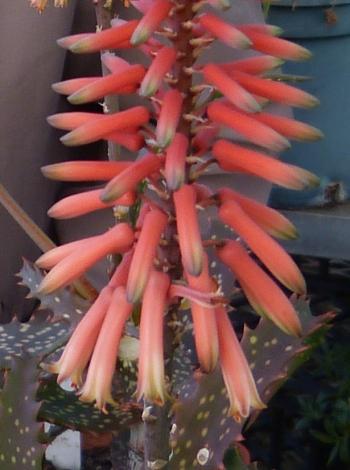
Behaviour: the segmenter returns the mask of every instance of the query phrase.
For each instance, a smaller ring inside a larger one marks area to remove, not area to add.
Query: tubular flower
[[[308,108],[313,107],[319,104],[318,99],[308,93],[281,82],[274,81],[236,71],[231,74],[231,76],[234,80],[251,93],[252,93],[276,102],[291,106],[303,108]]]
[[[214,123],[223,125],[228,127],[244,137],[251,142],[271,150],[278,152],[290,146],[288,141],[274,130],[258,121],[253,117],[242,113],[220,102],[214,102],[208,106],[208,116]]]
[[[133,163],[132,165],[120,173],[107,184],[101,195],[101,200],[107,203],[115,200],[119,198],[127,192],[135,189],[136,185],[144,179],[156,171],[159,170],[162,164],[162,160],[157,156],[150,154]]]
[[[148,122],[149,118],[149,113],[145,107],[138,106],[128,110],[108,115],[102,116],[102,117],[88,122],[78,127],[61,138],[61,142],[68,146],[77,146],[93,142],[102,138],[112,132],[134,126],[139,126]]]
[[[41,170],[45,177],[55,180],[66,181],[106,181],[110,180],[127,168],[132,165],[132,162],[121,161],[115,162],[91,161],[71,161],[56,164],[48,165],[41,168]]]
[[[99,260],[112,253],[120,253],[125,251],[132,245],[134,238],[133,230],[125,223],[121,223],[102,235],[95,237],[93,244],[89,243],[88,249],[84,245],[78,250],[76,250],[57,263],[53,269],[45,276],[38,288],[38,292],[47,294],[67,285],[80,276]]]
[[[157,142],[161,148],[168,147],[173,140],[180,117],[182,106],[183,99],[180,92],[176,90],[170,90],[164,95],[161,109],[157,126],[156,133]]]
[[[116,288],[112,296],[109,307],[104,319],[98,335],[89,366],[86,380],[80,392],[80,400],[84,402],[96,402],[96,407],[106,413],[106,403],[114,404],[111,391],[112,380],[114,375],[116,364],[120,340],[123,332],[125,323],[129,317],[132,311],[132,305],[127,302],[124,287],[121,286]]]
[[[305,294],[306,288],[304,278],[294,262],[284,249],[274,240],[268,235],[247,215],[246,215],[237,202],[231,200],[223,203],[219,210],[219,217],[224,223],[229,225],[241,237],[242,237],[252,250],[279,281],[291,290],[301,294]]]
[[[60,383],[69,378],[75,386],[82,386],[82,374],[86,367],[90,359],[100,330],[112,298],[113,290],[109,287],[105,287],[100,293],[98,297],[84,316],[74,331],[65,348],[63,353],[58,361],[52,364],[42,364],[43,368],[51,373],[58,374],[58,382]]]
[[[166,154],[165,168],[164,171],[165,176],[169,190],[174,191],[178,190],[184,183],[185,179],[186,165],[186,159],[188,147],[189,143],[187,138],[181,133],[177,133],[174,138],[172,142],[167,149]]]
[[[227,45],[232,47],[236,47],[242,49],[250,47],[251,43],[250,39],[246,36],[238,29],[231,25],[223,21],[214,15],[215,14],[207,13],[199,17],[199,21],[200,25],[204,27],[207,31]]]
[[[151,210],[145,215],[140,235],[136,245],[135,250],[131,264],[127,285],[127,295],[128,301],[134,303],[140,300],[142,296],[151,270],[153,265],[156,254],[157,247],[159,243],[161,235],[166,227],[167,217],[163,212],[157,209]]]
[[[151,271],[144,293],[141,312],[140,335],[140,350],[138,368],[137,396],[140,400],[143,396],[145,400],[160,404],[164,404],[165,398],[165,383],[163,341],[163,319],[167,305],[167,296],[170,284],[170,279],[167,274],[155,271]]]
[[[50,269],[61,261],[68,256],[73,253],[78,249],[82,249],[90,244],[93,244],[97,239],[98,241],[98,236],[95,236],[67,243],[63,245],[54,248],[45,253],[39,257],[36,261],[37,266],[43,269]]]
[[[206,81],[215,87],[233,104],[244,111],[251,112],[256,112],[260,110],[260,106],[251,94],[244,88],[229,76],[219,65],[209,64],[203,68],[203,74]]]
[[[241,245],[235,241],[228,241],[223,248],[218,249],[218,256],[233,272],[237,278],[250,303],[257,313],[269,318],[280,328],[288,334],[301,335],[301,325],[294,308],[291,303],[279,287],[273,281],[251,258]]]
[[[298,234],[294,225],[285,217],[276,210],[266,206],[263,204],[242,195],[237,192],[232,190],[229,188],[220,188],[217,193],[221,204],[227,201],[233,200],[238,203],[247,215],[266,232],[275,237],[288,240],[297,238]]]
[[[132,206],[135,202],[135,193],[131,192],[125,193],[123,196],[116,200],[107,204],[103,203],[100,198],[102,194],[102,189],[97,189],[69,196],[61,200],[55,204],[49,209],[48,214],[50,216],[57,219],[66,219],[79,216],[98,210],[117,205],[128,206]]]
[[[225,384],[228,392],[230,403],[230,413],[236,420],[240,422],[242,418],[248,418],[251,408],[260,409],[266,408],[259,396],[251,371],[248,364],[227,314],[224,308],[217,308],[215,311],[219,340],[220,362],[222,372]]]
[[[208,373],[214,369],[217,363],[219,353],[218,338],[218,334],[215,316],[215,309],[206,307],[192,300],[191,305],[191,312],[192,316],[196,349],[198,360],[203,371]],[[207,255],[204,255],[203,269],[200,275],[196,277],[187,274],[186,277],[190,287],[200,292],[209,293],[215,291],[216,287],[215,283],[210,277],[208,267],[208,260]]]
[[[261,55],[263,56],[252,57],[235,61],[224,63],[219,64],[221,68],[229,74],[235,71],[239,71],[250,74],[255,75],[259,75],[272,70],[282,65],[283,60],[277,58],[273,56],[267,55]]]
[[[132,45],[136,46],[141,44],[145,42],[149,39],[151,35],[167,17],[172,7],[172,2],[165,0],[155,0],[150,6],[135,30],[132,36],[130,41]]]
[[[200,232],[199,224],[196,209],[196,193],[192,186],[188,185],[183,185],[180,189],[173,194],[173,197],[175,206],[176,220],[178,235],[183,267],[187,273],[193,276],[198,276],[201,274],[203,266],[203,247]]]
[[[164,77],[171,69],[175,62],[176,58],[176,50],[171,47],[163,47],[157,54],[147,72],[141,84],[140,91],[141,96],[148,97],[154,95],[159,88]]]
[[[135,65],[127,68],[126,70],[103,77],[98,80],[84,86],[76,91],[68,97],[68,101],[73,104],[82,104],[94,101],[110,94],[117,94],[121,90],[125,90],[126,87],[130,87],[131,93],[136,85],[140,83],[145,74],[145,68],[139,65]]]
[[[295,166],[283,163],[271,157],[224,140],[219,140],[214,144],[212,152],[214,156],[218,161],[221,168],[227,171],[234,171],[248,173],[265,179],[281,186],[291,189],[299,190],[314,186],[318,186],[319,180],[316,176],[308,171]]]
[[[89,53],[98,51],[104,49],[114,49],[119,47],[129,41],[138,24],[138,21],[133,20],[117,26],[97,33],[81,39],[68,46],[70,50],[75,53]],[[65,37],[63,39],[67,41]],[[62,45],[61,41],[59,44]]]

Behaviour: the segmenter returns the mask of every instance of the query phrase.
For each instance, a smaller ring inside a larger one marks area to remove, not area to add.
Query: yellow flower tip
[[[83,91],[78,91],[68,96],[67,99],[69,102],[70,103],[74,105],[83,104],[89,99],[85,92]]]

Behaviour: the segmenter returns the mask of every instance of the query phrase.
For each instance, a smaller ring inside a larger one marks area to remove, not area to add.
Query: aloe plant
[[[115,2],[95,1],[101,29],[59,39],[59,45],[76,54],[99,53],[106,73],[100,77],[81,77],[54,84],[54,91],[67,96],[70,103],[77,105],[105,99],[104,114],[77,111],[49,116],[51,126],[68,131],[60,140],[66,146],[76,146],[102,140],[134,152],[135,160],[75,161],[49,165],[41,169],[46,177],[64,181],[104,181],[104,188],[70,196],[56,203],[48,212],[52,218],[67,219],[94,211],[113,208],[116,224],[107,232],[49,249],[36,261],[37,266],[47,271],[44,277],[35,269],[36,282],[24,271],[22,276],[34,295],[56,312],[62,298],[73,295],[65,316],[70,326],[62,334],[67,342],[60,356],[51,353],[62,344],[53,346],[48,353],[45,345],[35,354],[42,370],[58,376],[58,382],[69,379],[76,388],[77,396],[57,390],[57,404],[45,397],[54,385],[43,385],[38,396],[44,401],[38,418],[85,430],[97,430],[82,411],[82,420],[73,418],[74,410],[94,405],[103,413],[109,413],[110,418],[99,420],[100,432],[129,425],[140,419],[138,403],[143,403],[145,468],[219,468],[225,450],[239,434],[243,424],[253,411],[263,409],[272,392],[272,383],[287,375],[286,362],[295,343],[299,346],[310,331],[311,316],[305,328],[296,308],[279,284],[300,296],[306,293],[305,281],[296,264],[274,238],[289,239],[297,237],[296,228],[281,214],[228,188],[213,190],[201,183],[201,177],[211,165],[217,165],[224,171],[246,173],[295,190],[319,183],[316,176],[302,169],[279,162],[268,153],[287,149],[290,140],[315,140],[322,135],[317,129],[292,119],[274,115],[263,109],[269,101],[308,108],[317,104],[316,98],[296,88],[264,76],[281,65],[282,60],[306,60],[310,55],[307,50],[278,37],[278,27],[262,24],[229,25],[218,11],[229,6],[227,1],[136,0],[129,3],[138,10],[140,19],[127,21],[113,17]],[[263,319],[254,333],[246,333],[241,346],[229,319],[229,292],[223,292],[209,260],[209,254],[228,266],[238,280],[250,304]],[[118,262],[107,284],[83,309],[74,307],[75,295],[67,292],[66,286],[79,286],[81,276],[99,260],[112,254]],[[230,62],[206,63],[197,60],[214,40],[233,48],[256,50],[260,55]],[[198,212],[208,210],[233,232],[230,239],[220,239],[215,232],[203,237]],[[112,109],[111,97],[134,94],[139,97],[139,104],[121,111]],[[148,65],[130,63],[116,55],[118,50],[127,50],[138,48]],[[262,344],[266,335],[280,344],[288,343],[275,359]],[[122,353],[124,334],[132,329],[133,349],[129,347],[123,364]],[[221,131],[227,129],[241,136],[250,146],[220,136]],[[128,393],[134,412],[127,414],[122,404]],[[128,367],[127,387],[121,395],[123,368]],[[246,360],[255,341],[258,361]],[[31,4],[42,12],[48,2],[31,0]],[[188,356],[187,333],[193,333],[194,345]],[[265,269],[251,256],[251,252],[260,260]],[[41,380],[45,384],[48,378],[42,371]],[[66,1],[55,1],[56,6],[64,6]],[[130,385],[137,394],[130,398]],[[265,370],[268,361],[275,367]],[[137,378],[132,378],[137,363]]]

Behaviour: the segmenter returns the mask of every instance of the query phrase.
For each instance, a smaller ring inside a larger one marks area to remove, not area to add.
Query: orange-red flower
[[[282,136],[270,127],[260,122],[255,119],[255,113],[253,116],[240,112],[232,107],[228,106],[221,102],[214,102],[208,106],[208,117],[217,124],[226,126],[252,142],[273,151],[279,152],[290,146],[289,142]]]
[[[138,240],[135,249],[130,268],[127,285],[127,297],[130,302],[134,303],[140,300],[148,280],[149,274],[153,266],[154,260],[161,235],[163,232],[166,226],[168,218],[163,212],[157,209],[153,209],[146,213]]]
[[[140,349],[138,367],[138,372],[137,395],[138,399],[144,398],[145,400],[163,405],[165,398],[164,358],[163,345],[163,318],[166,312],[167,302],[167,295],[170,284],[170,279],[167,274],[153,270],[150,274],[143,297],[141,313],[140,332]]]
[[[250,303],[257,313],[261,315],[269,318],[280,328],[288,334],[301,335],[301,325],[294,307],[279,287],[275,283],[250,257],[243,247],[237,241],[228,241],[224,247],[217,250],[218,256],[233,272],[237,278]]]
[[[80,276],[99,260],[112,253],[118,253],[126,251],[132,244],[134,240],[134,233],[127,223],[122,223],[117,225],[105,233],[95,238],[94,242],[82,245],[80,249],[76,249],[62,260],[57,263],[54,267],[45,277],[39,286],[38,291],[43,294],[47,294],[67,285]]]
[[[127,192],[134,190],[138,183],[158,170],[159,170],[162,164],[162,159],[155,155],[149,154],[132,163],[132,165],[121,172],[106,185],[101,195],[101,201],[108,203],[117,199]]]
[[[136,46],[141,44],[145,42],[149,39],[152,34],[167,17],[172,7],[172,2],[165,0],[156,0],[152,2],[149,8],[140,21],[133,34],[130,41],[132,45]]]
[[[132,305],[127,302],[124,287],[121,286],[116,288],[112,296],[108,310],[106,314],[95,345],[89,366],[86,380],[80,392],[80,400],[86,402],[96,402],[96,407],[107,414],[106,403],[114,404],[111,388],[113,376],[114,376],[120,340],[123,332],[125,323],[129,317],[132,311]]]
[[[177,133],[169,147],[167,149],[166,154],[165,167],[164,172],[167,183],[169,190],[174,191],[178,190],[184,183],[185,179],[186,159],[188,147],[188,140],[182,133]]]
[[[220,362],[222,372],[225,384],[228,392],[230,403],[230,413],[237,421],[241,421],[241,418],[247,418],[250,412],[251,408],[260,409],[266,408],[259,396],[251,371],[227,314],[224,308],[215,309],[219,340]]]
[[[203,69],[203,73],[205,81],[219,90],[231,103],[247,112],[256,112],[260,110],[260,106],[253,96],[239,84],[234,80],[218,65],[212,64],[208,64]]]
[[[133,20],[117,26],[89,35],[86,37],[74,42],[68,46],[71,51],[75,53],[87,53],[96,52],[101,50],[114,49],[119,47],[129,41],[138,24],[139,21]],[[58,43],[65,48],[68,40],[69,42],[69,37],[67,38],[62,38]]]
[[[219,210],[219,217],[223,222],[231,227],[241,237],[242,237],[252,250],[272,273],[286,286],[291,290],[304,295],[306,291],[305,281],[300,271],[293,260],[281,246],[264,231],[243,211],[238,203],[233,200],[230,200],[223,203]]]
[[[309,59],[311,55],[310,51],[301,46],[283,39],[268,35],[256,30],[249,29],[244,31],[246,35],[252,42],[252,48],[265,54],[270,54],[285,60],[296,60],[296,61]]]
[[[191,301],[191,311],[193,323],[195,345],[198,359],[202,370],[208,373],[214,369],[217,363],[219,354],[218,335],[215,314],[215,308],[206,307],[194,301]],[[192,276],[186,272],[186,277],[190,287],[200,292],[211,293],[217,289],[215,283],[210,277],[208,269],[208,259],[206,254],[203,255],[203,268],[200,276]]]
[[[242,49],[250,47],[251,43],[250,39],[235,27],[225,22],[213,14],[209,13],[205,13],[199,17],[199,21],[200,25],[204,27],[208,31],[215,37],[221,40],[221,41],[229,46]]]
[[[120,205],[125,206],[130,206],[134,204],[135,200],[135,192],[128,192],[118,199],[107,204],[102,202],[100,198],[103,190],[97,189],[69,196],[54,204],[48,211],[48,216],[58,219],[66,219],[83,215],[91,212],[109,207]]]
[[[174,89],[167,91],[163,97],[162,104],[156,130],[156,137],[158,145],[163,148],[169,146],[172,141],[174,137],[179,120],[181,115],[183,98],[180,92]]]
[[[140,96],[150,96],[154,95],[159,88],[166,74],[171,71],[171,69],[175,62],[177,54],[175,48],[171,47],[164,47],[158,51],[156,56],[153,60],[141,84],[140,91]]]
[[[247,173],[260,177],[286,188],[298,190],[313,186],[318,186],[319,180],[315,175],[308,171],[295,166],[283,163],[272,157],[232,143],[225,140],[218,140],[213,147],[212,153],[217,160],[221,168],[227,171],[233,171]]]
[[[312,95],[304,91],[281,82],[277,81],[269,80],[256,76],[247,74],[242,72],[236,71],[229,75],[236,81],[249,92],[283,104],[296,107],[307,108],[313,107],[319,104],[319,100]]]
[[[274,69],[280,66],[284,61],[273,56],[267,55],[260,55],[262,56],[250,57],[245,59],[237,60],[231,62],[218,64],[229,74],[235,71],[240,71],[246,73],[255,75],[259,75]]]
[[[59,360],[52,364],[41,364],[44,369],[52,373],[58,374],[58,382],[60,383],[69,378],[75,386],[81,386],[82,382],[82,374],[86,367],[89,361],[99,333],[102,324],[110,304],[113,291],[110,287],[105,287],[100,293],[98,297],[86,313],[74,331],[65,348]]]
[[[132,165],[132,162],[124,161],[115,161],[111,162],[97,161],[66,161],[68,162],[59,163],[45,166],[41,168],[41,170],[45,177],[56,180],[65,181],[101,181],[110,180],[127,168]]]
[[[139,65],[133,65],[118,73],[114,73],[100,78],[97,80],[87,84],[73,93],[68,97],[68,101],[73,104],[82,104],[94,101],[111,94],[118,94],[119,90],[125,91],[126,86],[132,92],[141,81],[145,74],[145,70],[143,66]]]
[[[182,261],[185,271],[192,276],[199,276],[202,271],[203,265],[203,249],[196,209],[196,193],[194,189],[191,185],[183,185],[179,190],[173,193],[173,197],[175,206],[177,229]]]
[[[288,240],[297,238],[298,234],[294,225],[284,216],[276,210],[252,199],[242,195],[235,191],[229,188],[220,188],[217,193],[221,204],[227,201],[232,200],[236,201],[250,218],[264,230],[271,235],[275,237]]]
[[[149,112],[144,106],[137,106],[127,110],[112,114],[103,116],[85,123],[59,139],[66,145],[69,146],[77,146],[93,142],[103,138],[112,132],[130,127],[140,126],[148,122],[149,118]]]

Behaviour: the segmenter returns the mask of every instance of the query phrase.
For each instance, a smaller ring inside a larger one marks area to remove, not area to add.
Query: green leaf
[[[141,422],[142,406],[133,402],[125,402],[121,401],[121,397],[115,397],[119,404],[114,407],[109,407],[109,414],[102,413],[91,404],[80,402],[75,392],[64,391],[53,379],[42,383],[38,392],[38,397],[42,402],[39,412],[39,420],[46,421],[58,425],[62,425],[73,430],[86,431],[101,433],[111,431],[118,431],[126,428],[133,424]]]
[[[8,370],[11,366],[13,356],[20,357],[26,353],[32,357],[44,354],[52,349],[55,344],[59,345],[66,341],[70,334],[70,327],[68,322],[64,321],[54,321],[48,320],[44,314],[38,313],[28,323],[21,323],[15,320],[10,323],[1,325],[0,328],[0,368]]]
[[[26,358],[14,358],[11,370],[6,373],[4,387],[0,394],[0,468],[8,470],[28,469],[41,470],[42,466],[42,460],[44,449],[38,442],[38,436],[40,432],[41,425],[36,421],[38,411],[40,404],[35,401],[35,397],[37,386],[38,369],[34,358],[24,357]]]

